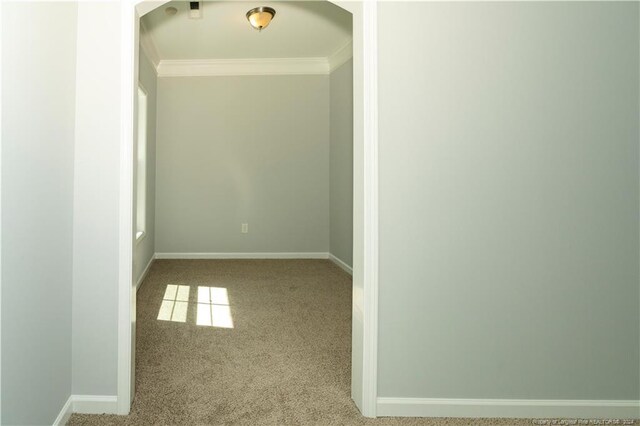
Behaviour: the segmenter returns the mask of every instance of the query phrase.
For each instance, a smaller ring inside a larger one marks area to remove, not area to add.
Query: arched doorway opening
[[[354,143],[353,256],[352,355],[351,396],[364,416],[372,417],[376,416],[377,320],[378,219],[377,192],[378,154],[377,149],[377,60],[376,53],[377,25],[377,2],[330,1],[353,15],[353,91]],[[132,282],[133,197],[134,117],[138,86],[136,77],[138,68],[139,22],[141,17],[170,0],[127,0],[122,2],[121,18],[121,89],[120,198],[118,313],[118,414],[125,414],[129,412],[133,395],[135,357],[133,341],[135,337],[135,289]]]

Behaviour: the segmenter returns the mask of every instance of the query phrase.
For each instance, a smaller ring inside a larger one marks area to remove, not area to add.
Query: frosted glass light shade
[[[269,7],[257,7],[247,12],[246,16],[252,26],[260,31],[268,26],[271,21],[275,15],[275,10]]]

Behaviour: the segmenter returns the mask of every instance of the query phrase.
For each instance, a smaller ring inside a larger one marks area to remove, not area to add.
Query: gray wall
[[[158,102],[156,204],[156,253],[220,252],[329,252],[329,76],[245,76],[240,77],[196,77],[162,78],[158,79]],[[241,223],[249,223],[249,233],[241,234]]]
[[[78,7],[78,39],[75,164],[74,213],[73,315],[73,393],[84,395],[115,395],[117,378],[118,254],[119,195],[121,122],[120,117],[120,45],[113,36],[120,33],[120,4],[116,2],[79,2]]]
[[[73,3],[19,3],[7,2],[2,5],[2,207],[2,316],[1,320],[2,334],[2,424],[10,425],[25,424],[34,425],[51,424],[71,394],[71,339],[73,174],[77,5]]]
[[[380,279],[379,396],[400,397],[577,399],[639,399],[639,348],[638,57],[638,3],[384,3],[379,5],[380,163]]]
[[[353,61],[350,60],[331,73],[330,78],[330,253],[352,267],[353,237]]]
[[[147,125],[146,200],[145,237],[138,243],[134,242],[133,257],[133,283],[136,284],[155,252],[155,182],[156,174],[155,170],[156,158],[156,112],[157,90],[157,79],[154,67],[140,48],[139,81],[147,92]],[[134,185],[133,209],[134,227],[135,231],[136,210],[137,206],[136,185]],[[136,162],[134,160],[134,177],[137,176]]]

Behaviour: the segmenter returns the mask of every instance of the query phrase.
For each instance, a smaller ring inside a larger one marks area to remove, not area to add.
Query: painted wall
[[[72,3],[3,2],[2,9],[2,228],[2,324],[2,416],[0,423],[8,425],[35,424],[52,424],[71,393],[71,331],[73,203],[74,137],[77,5]]]
[[[158,102],[156,202],[156,253],[276,252],[329,252],[329,76],[244,76],[239,77],[196,77],[160,78],[158,82]],[[241,223],[249,223],[248,234],[241,233]]]
[[[379,396],[399,397],[639,400],[639,199],[638,4],[601,2],[515,3],[381,3],[379,7],[380,219]]]
[[[155,170],[156,158],[156,122],[157,80],[154,66],[140,48],[139,81],[147,92],[147,125],[146,200],[145,235],[143,239],[134,244],[133,255],[133,284],[137,283],[155,252],[155,184],[156,174]],[[137,186],[134,186],[133,207],[135,223],[137,204]],[[137,176],[137,163],[134,161],[134,177]]]
[[[353,61],[350,60],[332,72],[330,76],[330,253],[348,265],[352,267],[353,237]]]
[[[120,138],[120,46],[114,34],[120,34],[120,4],[116,2],[79,2],[78,7],[78,28],[76,98],[75,187],[74,194],[73,330],[73,394],[110,396],[116,394],[117,369],[118,261],[119,188],[120,164],[119,150]]]

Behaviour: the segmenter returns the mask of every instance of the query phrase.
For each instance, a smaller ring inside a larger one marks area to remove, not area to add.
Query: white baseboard
[[[349,274],[352,275],[352,267],[351,267],[343,261],[332,254],[330,252],[329,256],[329,260],[330,260],[339,267]]]
[[[390,398],[378,397],[377,402],[377,415],[381,417],[454,417],[483,418],[557,418],[600,419],[640,419],[640,401],[632,400],[525,400],[483,399],[450,399],[428,398]]]
[[[71,398],[73,402],[73,413],[92,414],[117,414],[117,396],[89,395],[72,395]]]
[[[92,414],[117,414],[117,396],[83,395],[71,395],[59,413],[52,426],[65,426],[73,413]]]
[[[149,271],[152,264],[156,257],[155,253],[154,255],[152,255],[149,261],[144,270],[138,279],[136,283],[136,292],[138,291],[145,278]]]
[[[53,426],[65,426],[69,420],[73,411],[73,403],[72,396],[70,396],[64,405],[56,418],[53,423]]]
[[[287,253],[260,252],[258,253],[155,253],[155,259],[329,259],[329,253],[323,252],[309,252]]]

